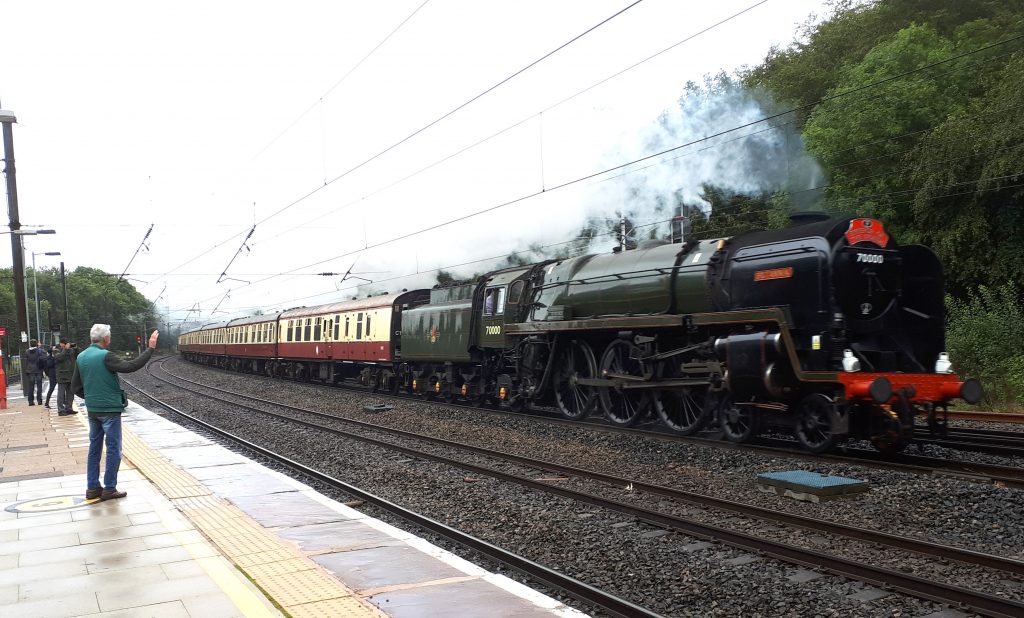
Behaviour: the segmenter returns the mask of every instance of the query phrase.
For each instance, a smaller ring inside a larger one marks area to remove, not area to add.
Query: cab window
[[[496,287],[494,288],[488,288],[485,293],[484,304],[484,315],[499,315],[504,312],[505,298],[505,287]]]
[[[516,304],[520,302],[520,298],[525,286],[525,282],[521,280],[513,283],[509,290],[508,303],[512,304]]]

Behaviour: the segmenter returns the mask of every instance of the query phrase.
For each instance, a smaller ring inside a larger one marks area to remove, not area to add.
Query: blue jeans
[[[122,453],[121,413],[95,414],[90,413],[88,417],[90,430],[87,463],[87,489],[100,488],[99,475],[99,467],[104,439],[106,438],[107,455],[102,487],[107,490],[116,490],[117,476]]]

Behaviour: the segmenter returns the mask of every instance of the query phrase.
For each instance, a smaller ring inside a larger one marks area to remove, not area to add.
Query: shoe
[[[123,491],[112,490],[108,490],[104,489],[100,496],[100,500],[103,501],[122,498],[127,496],[127,492]]]
[[[43,406],[44,408],[49,410],[50,409],[51,409],[49,405],[48,404],[44,404]]]
[[[93,500],[101,497],[102,492],[102,488],[88,488],[85,496],[86,500]]]
[[[60,417],[66,416],[70,416],[76,414],[73,412],[58,412],[58,416],[62,416]]]

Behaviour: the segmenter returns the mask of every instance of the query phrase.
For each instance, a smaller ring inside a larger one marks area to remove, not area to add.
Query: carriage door
[[[483,311],[481,323],[482,330],[480,338],[480,342],[483,347],[504,347],[504,319],[506,296],[506,286],[487,287],[484,294]]]
[[[326,352],[326,357],[329,359],[333,359],[333,351],[334,337],[333,337],[335,321],[335,316],[324,317],[324,326],[323,335],[324,345]]]

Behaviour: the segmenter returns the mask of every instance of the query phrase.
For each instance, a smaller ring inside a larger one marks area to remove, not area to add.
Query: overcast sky
[[[217,319],[351,298],[361,280],[315,274],[348,271],[373,281],[374,292],[430,285],[435,269],[501,256],[532,243],[549,244],[569,240],[587,215],[614,210],[624,181],[605,176],[561,186],[646,154],[643,135],[664,111],[675,108],[686,81],[760,62],[772,45],[786,46],[811,13],[824,13],[821,1],[770,0],[702,34],[697,33],[757,4],[757,0],[645,0],[574,41],[570,41],[632,4],[632,0],[394,0],[387,2],[41,2],[0,0],[0,107],[15,112],[14,144],[22,225],[54,228],[58,234],[24,239],[28,252],[61,251],[60,258],[37,256],[37,266],[96,267],[118,275],[126,268],[151,224],[154,230],[128,270],[130,282],[174,319]],[[694,35],[698,36],[601,84],[607,78]],[[486,261],[455,269],[466,274],[485,269]],[[568,42],[567,46],[513,77],[501,82]],[[11,265],[10,253],[0,250],[0,265]],[[458,223],[422,231],[469,215]]]

